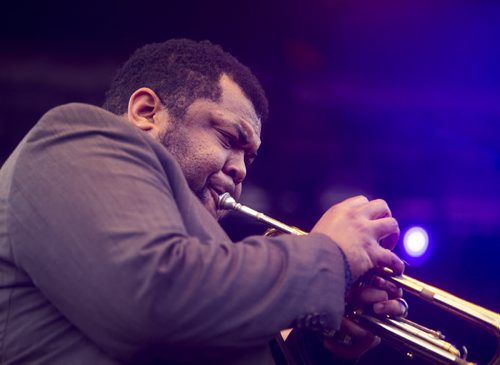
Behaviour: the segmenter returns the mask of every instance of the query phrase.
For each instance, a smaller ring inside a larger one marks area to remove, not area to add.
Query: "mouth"
[[[234,193],[229,189],[225,189],[209,188],[210,193],[212,197],[212,200],[213,204],[210,204],[209,210],[212,215],[217,219],[219,219],[223,216],[229,212],[225,209],[220,209],[219,206],[219,196],[227,192],[232,195]]]
[[[223,193],[220,193],[216,190],[212,188],[209,188],[209,190],[211,198],[211,202],[209,202],[207,207],[209,211],[214,217],[214,218],[218,219],[221,214],[222,210],[219,209],[219,203],[218,205],[219,199],[219,195]]]
[[[218,210],[219,208],[218,204],[219,198],[220,193],[217,191],[213,189],[210,189],[210,190],[212,197],[215,209]]]

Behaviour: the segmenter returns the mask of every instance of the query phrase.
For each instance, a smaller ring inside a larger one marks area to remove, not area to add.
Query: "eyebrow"
[[[250,141],[248,134],[245,129],[244,129],[240,123],[238,123],[233,125],[236,129],[238,133],[238,141],[243,145],[248,145],[252,146],[252,152],[248,154],[249,159],[254,159],[258,156],[257,151],[259,147],[258,145],[255,146],[253,145],[253,141]],[[254,146],[256,149],[254,150],[253,151]],[[255,134],[254,130],[252,132]]]
[[[257,136],[257,133],[253,129],[249,122],[242,120],[241,119],[237,121],[230,118],[228,119],[223,116],[219,116],[217,117],[213,117],[213,121],[218,124],[220,123],[225,124],[228,128],[232,128],[236,132],[237,136],[237,142],[242,145],[249,145],[253,146],[253,140],[250,140],[249,135],[250,134]],[[258,156],[256,151],[249,154],[253,157]],[[248,126],[244,129],[243,123]],[[247,129],[250,129],[251,133],[248,132]],[[256,148],[258,149],[258,145]]]
[[[238,133],[238,140],[240,143],[245,145],[250,144],[250,140],[249,139],[248,134],[241,125],[240,123],[232,125],[236,128],[236,129]]]

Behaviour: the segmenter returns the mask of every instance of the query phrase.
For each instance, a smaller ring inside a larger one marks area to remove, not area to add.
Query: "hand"
[[[354,308],[367,308],[372,309],[374,313],[382,315],[388,315],[396,317],[406,315],[407,307],[401,299],[403,293],[401,288],[399,288],[394,284],[378,276],[370,275],[365,278],[360,284],[352,288],[347,295],[347,302],[349,307]],[[326,348],[340,358],[345,359],[353,359],[360,356],[380,343],[380,338],[367,331],[349,319],[344,318],[342,322],[340,330],[332,337],[325,337],[323,343]]]
[[[380,338],[374,335],[347,318],[343,318],[340,328],[333,337],[323,337],[323,343],[324,347],[335,355],[338,359],[348,360],[357,358],[380,343]]]
[[[402,289],[397,286],[393,283],[379,276],[372,274],[367,274],[354,286],[348,291],[346,298],[347,306],[351,308],[373,311],[373,313],[381,315],[389,315],[393,317],[399,317],[407,315],[407,308],[405,302],[401,300],[403,293]]]
[[[346,200],[330,208],[320,219],[313,228],[311,232],[318,232],[328,235],[342,249],[349,263],[351,271],[355,280],[374,267],[388,267],[398,274],[403,272],[404,264],[392,251],[399,237],[399,229],[397,221],[391,216],[391,212],[385,201],[380,199],[369,201],[365,196],[357,196]]]

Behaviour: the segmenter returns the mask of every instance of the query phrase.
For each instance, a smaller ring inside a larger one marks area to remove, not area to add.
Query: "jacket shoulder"
[[[99,107],[93,105],[80,103],[70,103],[54,107],[43,115],[39,123],[54,123],[60,121],[62,121],[67,124],[77,124],[79,120],[87,124],[92,123],[101,125],[110,123],[102,123],[109,120],[112,123],[123,122],[124,118]]]

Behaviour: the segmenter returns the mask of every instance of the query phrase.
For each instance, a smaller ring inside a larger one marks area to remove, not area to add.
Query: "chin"
[[[226,215],[227,215],[228,211],[218,209],[218,194],[208,189],[204,189],[201,193],[196,194],[203,205],[212,216],[217,220],[219,220]]]

